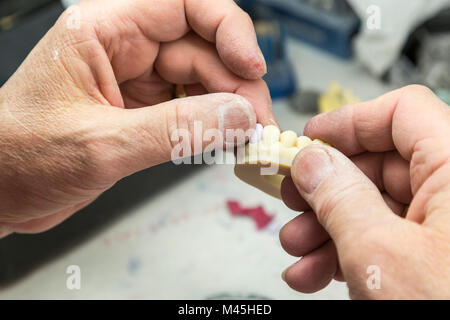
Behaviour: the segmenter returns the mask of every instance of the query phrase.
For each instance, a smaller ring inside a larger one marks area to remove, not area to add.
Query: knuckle
[[[175,124],[176,128],[185,127],[189,128],[191,124],[193,121],[194,117],[192,113],[189,109],[190,108],[183,108],[183,107],[180,100],[176,100],[175,102],[174,109],[176,123]]]
[[[86,141],[82,139],[78,141],[73,141],[69,147],[71,154],[72,154],[71,159],[73,171],[73,177],[80,185],[88,187],[99,184],[104,178],[104,168],[107,166],[101,166],[104,161],[104,146],[97,141],[90,139]]]
[[[128,147],[120,131],[120,128],[110,128],[107,124],[103,125],[95,122],[80,120],[73,130],[70,134],[71,138],[67,148],[71,149],[72,159],[74,163],[74,167],[78,169],[76,173],[81,183],[88,185],[110,185],[112,179],[118,175],[120,170],[125,164],[121,151]]]
[[[100,169],[102,163],[106,162],[105,154],[109,153],[105,150],[105,147],[101,141],[97,140],[91,140],[81,145],[80,150],[83,150],[80,152],[79,161],[81,163],[83,163],[83,170],[89,177],[90,175],[94,176],[98,175],[101,170]]]

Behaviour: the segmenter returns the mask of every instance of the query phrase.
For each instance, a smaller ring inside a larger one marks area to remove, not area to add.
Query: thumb
[[[394,219],[398,218],[386,205],[381,194],[375,185],[344,155],[332,147],[319,145],[312,145],[300,151],[295,160],[291,171],[293,181],[302,197],[307,201],[316,214],[320,223],[327,231],[338,247],[345,237],[354,236],[358,237],[364,232],[380,223],[390,223]]]
[[[118,179],[149,167],[172,160],[175,148],[182,146],[183,148],[177,156],[186,157],[203,152],[206,146],[213,144],[223,146],[224,141],[234,145],[234,140],[233,134],[238,134],[244,144],[248,129],[253,129],[256,124],[256,116],[252,105],[244,98],[236,94],[224,93],[217,93],[178,99],[148,107],[137,109],[115,109],[113,115],[110,108],[101,122],[110,128],[101,130],[108,133],[108,137],[102,139],[102,145],[108,144],[110,150],[104,159],[107,163],[102,165],[114,169],[114,176]]]

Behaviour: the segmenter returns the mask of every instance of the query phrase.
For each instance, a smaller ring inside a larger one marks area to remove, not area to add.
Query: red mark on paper
[[[233,201],[229,200],[231,201],[227,201],[227,206],[232,216],[247,216],[251,218],[256,224],[258,230],[262,230],[273,220],[274,216],[268,214],[265,209],[261,206],[256,207],[252,208],[246,208],[242,207],[238,201]]]

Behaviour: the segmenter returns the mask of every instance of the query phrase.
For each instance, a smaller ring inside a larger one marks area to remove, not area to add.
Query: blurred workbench
[[[278,231],[283,224],[295,217],[296,213],[288,209],[278,200],[269,197],[239,181],[233,174],[233,165],[216,165],[197,172],[155,197],[141,202],[101,231],[58,256],[37,267],[30,273],[0,290],[0,299],[103,299],[202,299],[225,298],[312,299],[347,299],[348,295],[345,284],[336,282],[316,294],[305,295],[292,291],[281,279],[281,272],[297,260],[284,252],[279,244]],[[332,81],[339,81],[342,86],[351,89],[362,100],[373,98],[391,89],[368,74],[365,69],[356,62],[342,60],[292,40],[288,46],[288,52],[298,74],[302,88],[313,89],[324,91]],[[235,199],[248,206],[261,205],[276,217],[266,229],[258,231],[250,219],[232,217],[228,212],[225,204],[228,199]],[[283,129],[291,129],[300,133],[310,116],[294,113],[285,101],[279,99],[273,103],[275,112]],[[69,265],[78,265],[81,269],[81,290],[66,289],[66,270]]]

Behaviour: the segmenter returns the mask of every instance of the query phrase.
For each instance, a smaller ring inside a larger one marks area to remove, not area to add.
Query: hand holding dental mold
[[[281,194],[284,201],[291,209],[305,212],[284,226],[280,233],[280,239],[283,247],[289,254],[303,258],[285,271],[282,278],[293,288],[302,292],[313,292],[324,288],[333,278],[347,282],[351,298],[408,299],[450,298],[450,108],[425,87],[409,86],[389,93],[374,100],[344,107],[329,113],[319,115],[309,121],[304,131],[305,135],[325,140],[334,147],[319,144],[307,146],[297,154],[291,169],[291,178],[286,178],[282,183]]]
[[[171,160],[172,146],[178,142],[170,140],[173,132],[179,129],[191,130],[195,121],[201,122],[204,130],[213,129],[225,130],[232,129],[248,130],[255,127],[256,119],[265,125],[276,123],[271,108],[271,100],[266,84],[261,78],[266,73],[266,64],[257,43],[255,32],[250,18],[231,0],[214,1],[200,0],[183,1],[143,0],[124,1],[119,0],[85,1],[66,11],[30,54],[17,71],[0,90],[0,237],[15,232],[30,233],[41,232],[56,225],[91,202],[120,179],[143,169]],[[172,100],[175,84],[183,84],[188,98]],[[78,18],[80,23],[73,23],[73,18]],[[70,16],[75,11],[78,17]]]

